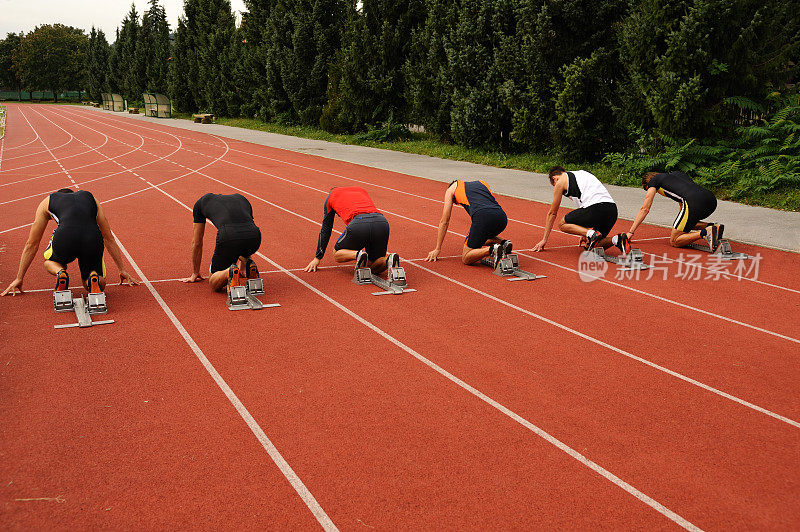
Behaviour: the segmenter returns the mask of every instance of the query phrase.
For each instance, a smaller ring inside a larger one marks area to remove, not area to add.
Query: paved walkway
[[[125,116],[267,146],[315,155],[444,182],[449,182],[455,179],[486,179],[494,191],[502,194],[547,203],[552,201],[552,189],[546,175],[517,170],[499,168],[369,147],[347,145],[213,124],[197,124],[187,120],[168,120],[125,114]],[[728,201],[719,201],[718,207],[711,219],[725,224],[725,236],[732,240],[792,251],[800,252],[800,213],[744,205]],[[606,185],[618,206],[620,219],[630,220],[634,218],[644,198],[644,192],[637,188]],[[647,223],[670,227],[677,213],[676,202],[658,196],[646,220]],[[571,207],[573,202],[567,200],[563,205]],[[622,223],[621,228],[626,229],[626,224]]]

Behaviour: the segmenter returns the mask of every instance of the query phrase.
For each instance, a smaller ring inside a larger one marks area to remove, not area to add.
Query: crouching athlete
[[[387,253],[389,234],[389,225],[387,220],[377,209],[364,188],[355,186],[334,187],[324,202],[324,216],[318,239],[318,244],[315,256],[304,269],[308,272],[316,271],[328,245],[332,231],[336,214],[347,224],[345,230],[334,245],[334,261],[341,263],[356,261],[356,268],[369,267],[376,275],[391,267],[399,267],[399,259],[396,253],[391,254],[394,264],[387,265]]]
[[[48,223],[52,218],[57,224],[44,255],[44,267],[47,272],[56,276],[56,290],[66,290],[69,286],[68,264],[77,259],[83,285],[90,292],[102,292],[106,284],[106,270],[103,258],[104,248],[107,248],[118,269],[121,283],[135,285],[139,282],[129,275],[124,266],[119,248],[101,206],[90,192],[83,190],[75,191],[65,188],[51,194],[38,205],[28,239],[22,253],[17,277],[0,295],[17,292],[22,293],[23,279],[35,256]]]
[[[183,282],[197,282],[203,279],[200,272],[203,248],[203,240],[207,218],[217,228],[216,243],[210,266],[209,286],[215,291],[222,291],[223,287],[240,286],[240,272],[244,270],[246,278],[259,278],[259,271],[251,256],[257,252],[261,243],[261,232],[254,222],[252,207],[249,201],[240,194],[227,195],[208,193],[199,198],[193,208],[193,237],[190,250],[193,273],[190,277],[182,279]]]
[[[581,237],[581,243],[588,252],[598,245],[605,249],[615,245],[624,255],[632,251],[627,234],[621,233],[612,237],[608,236],[617,221],[618,215],[617,205],[604,185],[591,173],[583,170],[567,171],[562,166],[555,166],[549,172],[549,180],[554,189],[553,199],[546,217],[543,237],[532,249],[537,252],[544,249],[556,219],[562,197],[570,198],[576,205],[576,209],[566,214],[559,222],[559,229],[563,232]]]
[[[441,250],[442,245],[449,226],[453,205],[461,205],[471,218],[471,226],[462,250],[462,262],[467,265],[474,264],[491,255],[495,263],[512,251],[512,243],[497,236],[506,228],[508,220],[505,212],[500,206],[485,181],[466,181],[458,180],[450,183],[444,197],[443,211],[438,229],[436,247],[427,254],[426,261],[436,261]]]
[[[712,192],[694,183],[688,175],[679,171],[674,171],[667,173],[649,172],[642,177],[642,186],[646,193],[644,202],[627,234],[629,238],[633,238],[635,232],[648,214],[657,193],[669,198],[679,203],[680,207],[670,235],[670,244],[674,247],[684,247],[704,237],[708,242],[712,252],[716,250],[724,230],[724,225],[700,221],[715,212],[717,205],[717,200]]]

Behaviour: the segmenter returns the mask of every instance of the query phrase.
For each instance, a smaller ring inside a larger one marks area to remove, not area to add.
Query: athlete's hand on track
[[[426,262],[436,261],[438,256],[441,250],[435,249],[431,251],[430,251],[425,260]]]
[[[138,285],[139,281],[131,276],[127,271],[124,270],[119,272],[120,278],[120,285],[128,284],[133,285]]]
[[[315,258],[310,261],[308,265],[304,268],[304,271],[309,272],[313,272],[317,270],[317,267],[320,261],[320,259]]]
[[[182,282],[189,283],[202,281],[204,278],[199,274],[193,273],[190,277],[184,278],[181,279]]]
[[[545,240],[541,240],[532,248],[534,252],[543,251],[545,247],[546,242]]]
[[[22,279],[15,279],[0,295],[0,296],[4,296],[10,293],[14,296],[18,291],[21,295],[23,292],[22,287],[22,283],[23,283]]]

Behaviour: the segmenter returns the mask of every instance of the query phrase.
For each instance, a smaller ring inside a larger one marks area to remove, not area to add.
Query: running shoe
[[[724,225],[722,224],[714,224],[717,228],[717,238],[720,242],[723,239]]]
[[[604,236],[598,230],[593,230],[593,233],[591,237],[587,237],[587,241],[585,247],[586,251],[592,251]]]
[[[255,263],[252,259],[248,257],[245,264],[246,274],[247,272],[247,278],[252,279],[259,278],[260,276],[259,271]]]
[[[501,243],[495,243],[490,246],[490,253],[492,257],[492,265],[495,269],[503,257],[502,248]]]
[[[631,250],[631,244],[629,239],[626,233],[620,233],[618,236],[618,241],[617,246],[620,250],[623,255],[628,255]]]
[[[716,225],[709,225],[706,229],[706,240],[709,246],[711,253],[714,253],[719,245],[718,228]]]
[[[229,271],[227,287],[227,291],[230,292],[230,288],[233,286],[240,286],[240,272],[238,264],[234,263],[229,267]]]
[[[368,259],[368,254],[364,249],[360,249],[358,253],[356,259],[356,269],[363,268],[367,267]]]
[[[507,240],[503,239],[500,243],[502,255],[503,257],[507,257],[512,251],[513,246],[511,240]]]
[[[69,286],[69,276],[66,269],[61,269],[57,274],[57,279],[56,284],[55,291],[60,291],[67,290]]]
[[[88,282],[89,286],[89,293],[101,293],[102,291],[100,287],[99,276],[96,271],[92,271],[89,276]]]
[[[399,267],[400,263],[399,255],[396,253],[389,253],[386,260],[387,268],[394,268]]]

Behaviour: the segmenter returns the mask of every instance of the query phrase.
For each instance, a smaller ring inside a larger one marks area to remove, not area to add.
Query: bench
[[[129,114],[139,114],[139,108],[133,107],[132,107],[128,109]]]
[[[208,113],[204,114],[193,114],[192,117],[195,123],[211,123],[213,120],[213,114],[209,114]]]

